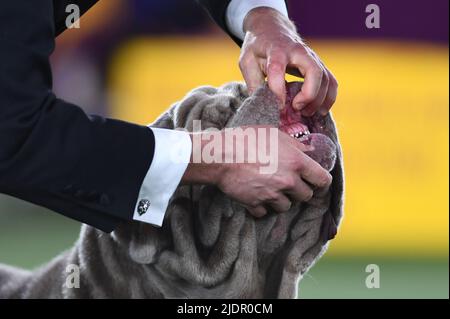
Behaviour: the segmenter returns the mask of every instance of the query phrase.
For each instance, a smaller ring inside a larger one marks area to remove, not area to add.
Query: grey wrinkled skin
[[[256,219],[249,215],[241,205],[231,200],[213,186],[180,186],[172,198],[161,229],[144,223],[130,222],[122,224],[111,234],[106,234],[86,225],[82,226],[80,237],[74,247],[34,272],[29,272],[5,266],[0,266],[0,298],[296,298],[299,280],[326,250],[329,239],[333,238],[342,216],[343,194],[343,178],[342,157],[333,120],[330,115],[315,122],[316,130],[326,134],[337,145],[337,158],[332,172],[333,182],[329,189],[316,193],[308,203],[296,203],[287,213],[279,214],[271,212],[261,219]],[[219,88],[201,87],[192,91],[180,102],[175,104],[152,125],[156,127],[175,129],[181,127],[192,130],[192,120],[201,119],[203,129],[210,127],[221,128],[252,124],[279,125],[279,115],[276,98],[267,88],[261,88],[250,99],[243,84],[229,83]],[[66,267],[70,264],[80,265],[80,288],[67,288],[65,284],[67,274]]]

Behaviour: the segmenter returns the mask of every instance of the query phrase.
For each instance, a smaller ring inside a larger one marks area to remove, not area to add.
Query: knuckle
[[[284,67],[282,63],[278,61],[269,61],[267,67],[269,73],[276,73],[285,72]]]
[[[337,89],[339,85],[337,80],[333,73],[327,69],[325,69],[327,75],[329,80],[329,87],[337,90]]]
[[[281,195],[277,193],[272,193],[274,194],[271,194],[268,201],[271,202],[279,202],[281,198]]]
[[[334,76],[331,76],[330,80],[330,84],[332,87],[333,88],[337,91],[337,90],[339,86],[339,84],[337,80]]]
[[[268,60],[269,64],[277,64],[282,65],[286,63],[287,63],[288,58],[287,55],[286,50],[279,48],[275,48],[268,53]]]
[[[261,201],[257,199],[255,199],[251,201],[250,202],[248,205],[252,210],[255,210],[261,203]]]
[[[279,45],[276,46],[274,46],[267,51],[268,57],[269,55],[269,60],[282,60],[286,58],[286,49]]]
[[[324,69],[316,63],[313,63],[310,69],[311,74],[321,80],[324,75]]]
[[[262,202],[266,203],[267,202],[271,202],[275,200],[276,198],[276,192],[272,191],[270,191],[266,192],[263,196],[262,194]]]
[[[288,176],[284,179],[283,183],[284,181],[284,189],[291,189],[295,187],[295,181],[293,177],[289,176]]]
[[[249,66],[253,58],[250,54],[242,54],[239,60],[239,67],[242,69],[244,69]]]
[[[272,177],[272,185],[275,186],[276,189],[280,189],[282,188],[284,183],[284,179],[282,175],[276,175]]]
[[[326,173],[323,173],[319,181],[319,187],[325,187],[330,186],[332,182],[332,178],[330,174]]]
[[[323,86],[324,84],[327,88],[329,86],[330,82],[330,78],[328,74],[324,69],[322,74],[322,78]]]
[[[296,43],[290,50],[292,55],[299,56],[303,56],[308,55],[308,53],[304,46],[300,43]]]

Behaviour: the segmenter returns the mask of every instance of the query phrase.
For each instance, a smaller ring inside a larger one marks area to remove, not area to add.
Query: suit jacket
[[[87,115],[77,106],[60,99],[52,93],[52,80],[49,58],[55,46],[54,38],[65,30],[66,4],[78,4],[83,14],[98,0],[17,0],[11,1],[1,0],[0,5],[0,192],[43,206],[69,217],[93,226],[106,232],[111,232],[119,221],[132,219],[140,187],[152,161],[154,149],[154,135],[147,127],[112,119]],[[226,30],[225,21],[226,8],[230,0],[204,0],[200,2],[220,26]]]

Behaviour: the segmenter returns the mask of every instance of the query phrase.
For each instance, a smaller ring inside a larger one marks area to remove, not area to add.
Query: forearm
[[[244,38],[243,23],[244,18],[248,13],[251,10],[258,7],[268,7],[276,9],[283,14],[287,15],[287,11],[286,2],[283,0],[196,0],[202,5],[219,27],[223,29],[240,47]]]
[[[88,116],[76,106],[51,96],[41,105],[38,101],[30,102],[35,104],[17,113],[17,120],[1,118],[0,125],[0,191],[25,200],[39,204],[66,215],[69,206],[79,206],[80,216],[83,210],[95,212],[100,216],[110,215],[125,220],[131,218],[142,181],[152,160],[154,143],[152,133],[148,128],[120,121]],[[78,219],[89,224],[89,220]]]

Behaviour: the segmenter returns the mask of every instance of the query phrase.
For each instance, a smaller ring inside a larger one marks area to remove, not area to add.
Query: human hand
[[[315,52],[303,42],[292,22],[285,16],[276,10],[266,7],[259,7],[250,11],[244,21],[244,30],[246,34],[242,48],[239,65],[250,93],[263,84],[266,75],[270,89],[280,98],[284,106],[286,88],[285,79],[285,73],[304,77],[305,81],[302,89],[293,100],[293,108],[301,110],[303,115],[311,116],[318,111],[325,116],[336,100],[338,84],[334,76],[324,65]]]
[[[225,194],[244,205],[253,216],[260,217],[266,215],[268,205],[278,212],[286,212],[291,206],[291,200],[302,201],[308,201],[313,195],[313,188],[323,188],[330,185],[332,178],[330,174],[303,152],[310,151],[310,147],[299,142],[287,134],[273,127],[261,126],[248,126],[244,128],[227,129],[228,133],[222,132],[195,133],[191,135],[195,141],[195,134],[208,134],[208,137],[196,136],[201,143],[194,143],[193,153],[198,152],[204,154],[205,147],[209,148],[207,154],[222,160],[218,162],[205,161],[204,156],[196,156],[202,159],[200,163],[190,162],[183,178],[183,183],[214,184],[220,188]],[[221,147],[214,149],[212,154],[209,140],[222,139],[221,146],[228,142],[226,134],[233,134],[234,147],[229,148]],[[248,159],[249,154],[268,154],[269,158],[262,161],[259,155],[255,157],[255,161],[237,161],[239,149],[244,152],[244,158]],[[276,170],[269,173],[264,173],[261,167],[267,167],[269,161],[276,164]],[[249,133],[254,133],[257,143],[252,144],[246,141]],[[226,163],[225,158],[232,159],[231,163]],[[268,137],[276,132],[275,138]],[[261,138],[261,134],[266,134],[266,138]],[[267,141],[264,145],[263,141]]]

